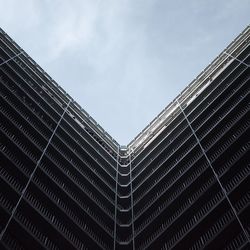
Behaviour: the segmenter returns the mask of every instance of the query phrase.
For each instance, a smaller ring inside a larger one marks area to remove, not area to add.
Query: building
[[[0,178],[0,249],[7,249],[204,249],[250,249],[250,177],[250,111],[250,27],[247,27],[211,64],[132,141],[126,146],[121,146],[109,135],[48,75],[2,30],[0,30]]]

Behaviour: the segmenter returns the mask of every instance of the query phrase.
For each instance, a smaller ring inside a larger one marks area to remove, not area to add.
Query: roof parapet
[[[0,27],[0,33],[5,37],[8,42],[8,46],[12,48],[13,55],[22,54],[20,57],[35,73],[43,82],[47,84],[49,83],[52,91],[56,93],[59,98],[64,99],[70,99],[72,103],[71,107],[80,119],[78,122],[82,119],[85,123],[89,125],[92,130],[101,138],[116,152],[118,148],[122,148],[123,154],[137,153],[151,143],[176,116],[180,112],[177,101],[185,107],[191,104],[193,100],[205,90],[210,84],[234,59],[250,42],[250,26],[247,26],[226,48],[226,49],[215,58],[189,85],[168,105],[126,146],[122,146],[107,133],[83,108],[54,80],[13,40]]]
[[[144,148],[162,132],[164,127],[179,113],[177,101],[185,107],[191,104],[191,102],[207,88],[210,84],[234,59],[250,42],[250,26],[247,26],[219,55],[177,96],[172,102],[168,105],[135,137],[127,146],[130,151],[136,153]]]
[[[60,86],[55,80],[50,77],[48,73],[43,70],[21,47],[10,37],[8,35],[4,30],[0,28],[0,34],[2,34],[5,39],[3,41],[11,50],[14,55],[22,53],[22,55],[18,57],[28,66],[41,81],[50,86],[50,90],[55,94],[62,99],[70,99],[72,104],[71,106],[78,115],[85,123],[89,125],[92,130],[100,137],[116,152],[118,147],[120,146],[118,142],[111,137],[89,114]]]

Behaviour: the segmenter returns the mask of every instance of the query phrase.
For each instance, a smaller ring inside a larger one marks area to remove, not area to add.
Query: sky
[[[0,18],[0,25],[57,83],[61,86],[121,145],[126,145],[155,117],[250,23],[250,0],[104,0],[0,0],[1,13]]]

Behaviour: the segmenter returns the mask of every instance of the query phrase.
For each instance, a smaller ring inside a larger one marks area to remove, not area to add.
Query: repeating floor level
[[[42,69],[0,28],[0,249],[112,249],[116,250],[163,249],[250,249],[250,42],[250,27],[248,27],[135,138],[126,146],[121,146]]]

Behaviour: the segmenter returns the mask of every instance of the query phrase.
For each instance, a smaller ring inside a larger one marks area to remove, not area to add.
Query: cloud
[[[68,92],[80,103],[82,107],[121,143],[125,144],[134,136],[182,90],[249,22],[249,0],[242,0],[240,5],[237,0],[227,0],[219,1],[213,0],[205,1],[193,0],[189,1],[131,0],[74,0],[70,1],[64,0],[27,0],[21,3],[17,0],[0,0],[0,5],[3,10],[0,17],[0,22],[5,30]]]
[[[38,8],[37,9],[38,6],[34,0],[26,0],[24,4],[19,4],[21,3],[15,0],[7,0],[9,1],[0,0],[1,12],[0,18],[1,24],[4,28],[11,29],[11,32],[16,33],[20,31],[29,30],[37,26],[40,20],[40,14],[41,14]]]

